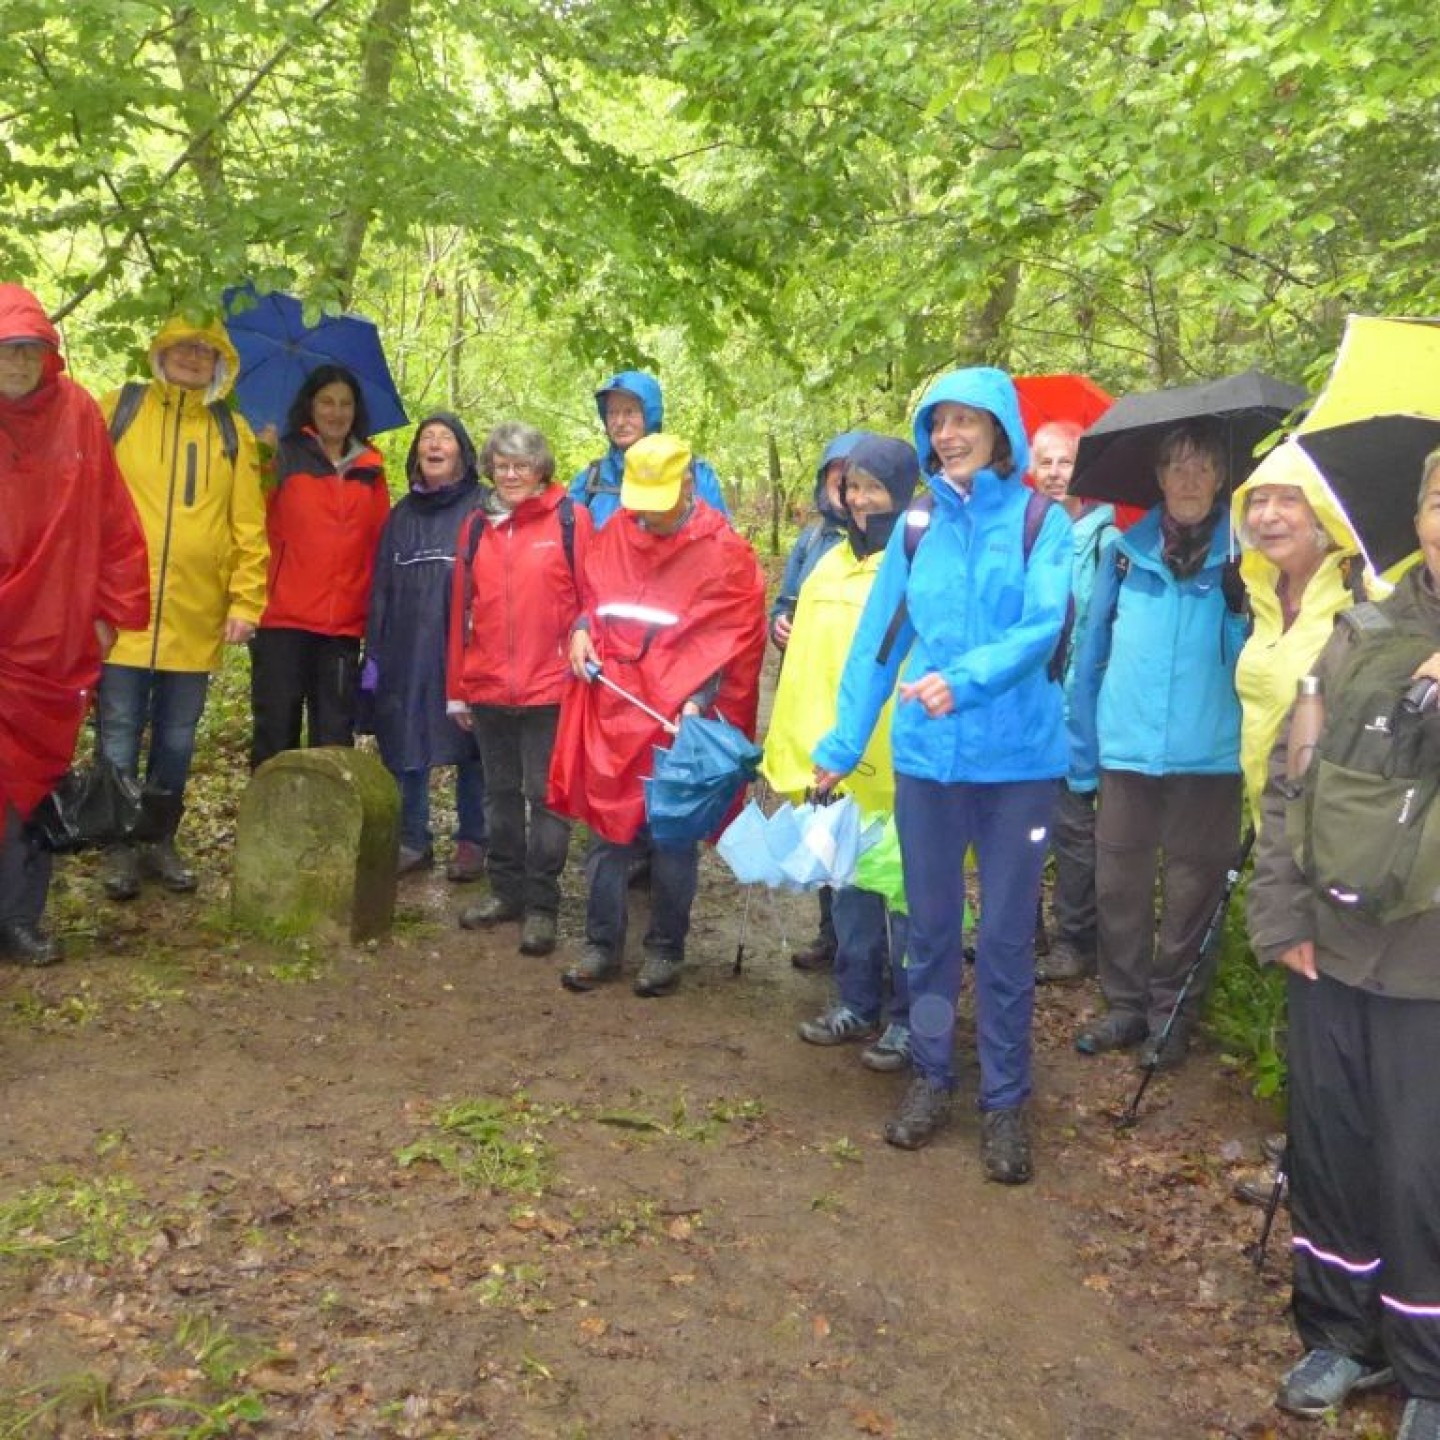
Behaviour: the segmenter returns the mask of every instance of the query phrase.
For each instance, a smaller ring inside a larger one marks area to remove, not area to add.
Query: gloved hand
[[[1221,579],[1222,592],[1228,609],[1233,613],[1238,615],[1248,613],[1248,594],[1240,573],[1240,561],[1237,557],[1226,562],[1222,568]]]

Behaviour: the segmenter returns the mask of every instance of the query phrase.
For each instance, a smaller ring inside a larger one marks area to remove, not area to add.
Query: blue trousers
[[[434,837],[430,825],[430,769],[417,769],[394,772],[400,793],[400,841],[408,850],[425,851],[432,847]],[[477,759],[455,765],[455,801],[457,816],[456,839],[484,844],[487,836],[484,803],[484,783],[481,762]]]
[[[908,979],[904,964],[909,920],[900,913],[888,914],[884,899],[874,892],[848,887],[834,891],[832,911],[837,943],[834,967],[840,1002],[867,1021],[877,1021],[883,1014],[889,1023],[908,1025]],[[890,980],[891,998],[889,1012],[885,1013],[887,975]]]
[[[963,967],[964,858],[970,847],[976,852],[981,900],[976,964],[978,1045],[981,1079],[978,1107],[983,1111],[1015,1107],[1031,1093],[1031,1037],[1034,991],[1034,919],[1059,782],[1047,780],[978,784],[929,781],[897,774],[896,815],[909,911],[909,987],[913,1067],[933,1085],[954,1088],[953,1043]]]
[[[647,832],[643,829],[632,844],[618,844],[593,835],[584,863],[587,882],[586,939],[604,948],[617,960],[624,956],[628,921],[628,876],[632,861],[648,857],[650,862],[650,922],[642,948],[682,961],[698,882],[698,844],[692,843],[673,848],[652,846]]]
[[[101,744],[106,757],[125,774],[142,779],[148,786],[178,795],[183,794],[193,758],[197,729],[206,704],[209,676],[206,672],[172,671],[108,664],[103,665],[99,694]],[[141,742],[148,725],[149,745],[143,775],[140,766]]]

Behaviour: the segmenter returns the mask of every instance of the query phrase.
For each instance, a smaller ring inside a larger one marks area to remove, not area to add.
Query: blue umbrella
[[[669,750],[655,749],[653,775],[644,782],[647,822],[652,839],[659,844],[683,844],[702,839],[717,828],[739,791],[757,774],[762,752],[744,733],[724,720],[687,716],[682,718],[677,737]]]
[[[818,804],[781,804],[768,818],[753,800],[719,838],[716,850],[742,884],[760,883],[770,888],[798,891],[854,884],[858,859],[882,839],[883,820],[864,825],[854,798],[848,796]]]
[[[282,292],[260,294],[249,284],[224,291],[227,332],[239,355],[240,367],[235,389],[239,409],[257,432],[271,425],[282,430],[290,404],[305,378],[321,364],[340,364],[358,378],[373,434],[395,429],[408,423],[373,322],[363,316],[348,314],[324,317],[314,326],[306,326],[300,299]]]

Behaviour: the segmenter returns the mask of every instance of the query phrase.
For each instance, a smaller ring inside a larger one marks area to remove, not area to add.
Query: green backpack
[[[1314,757],[1302,783],[1287,801],[1286,834],[1297,862],[1311,887],[1331,906],[1385,924],[1440,906],[1440,809],[1433,804],[1440,789],[1440,715],[1433,711],[1434,695],[1422,698],[1411,675],[1437,648],[1434,637],[1400,629],[1376,605],[1363,603],[1338,617],[1357,634],[1356,644],[1327,693],[1324,725]]]

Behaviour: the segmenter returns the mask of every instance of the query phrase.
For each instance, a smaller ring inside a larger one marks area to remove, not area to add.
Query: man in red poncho
[[[17,284],[0,284],[0,959],[37,967],[60,959],[58,945],[39,928],[50,882],[50,856],[32,845],[23,822],[66,772],[101,664],[120,628],[145,629],[149,619],[148,562],[143,530],[115,460],[103,417],[90,395],[64,375],[57,334],[34,295]]]
[[[695,499],[691,452],[681,441],[659,431],[635,442],[626,452],[620,512],[592,541],[581,578],[582,614],[572,635],[570,658],[575,676],[588,681],[587,665],[600,664],[608,678],[667,719],[713,709],[753,737],[765,635],[764,577],[752,550],[720,513]],[[598,683],[572,687],[562,706],[550,777],[550,808],[584,821],[595,834],[587,858],[586,944],[579,960],[561,976],[565,987],[582,992],[618,975],[625,946],[629,864],[647,846],[642,778],[650,773],[653,747],[670,743],[660,724],[639,707]],[[635,992],[643,996],[668,995],[678,983],[697,880],[698,846],[651,847],[651,918]]]

